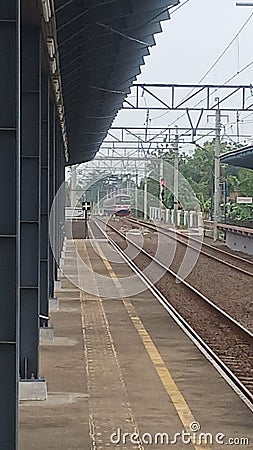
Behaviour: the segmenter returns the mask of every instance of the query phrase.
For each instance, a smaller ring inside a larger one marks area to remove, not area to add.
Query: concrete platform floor
[[[74,243],[68,241],[65,259],[65,275],[62,279],[62,290],[57,293],[60,303],[59,311],[51,312],[51,321],[55,329],[55,343],[41,346],[41,375],[46,377],[48,388],[48,400],[41,402],[22,402],[20,406],[20,450],[34,450],[55,449],[59,450],[153,449],[173,448],[179,450],[223,449],[225,444],[230,449],[253,448],[252,413],[174,322],[148,290],[140,291],[140,282],[132,276],[132,272],[125,264],[119,263],[119,259],[105,242],[79,240]],[[136,295],[127,298],[127,277],[131,286],[136,288]],[[208,434],[199,444],[200,430]],[[86,287],[89,293],[79,290],[79,286]],[[78,250],[79,261],[76,257],[75,246]],[[187,432],[191,432],[192,440],[188,436]],[[209,445],[203,445],[206,438]],[[101,297],[107,292],[107,298]],[[108,259],[115,260],[109,264]]]

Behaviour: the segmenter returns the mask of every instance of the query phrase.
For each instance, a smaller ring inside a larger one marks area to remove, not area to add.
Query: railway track
[[[143,226],[154,231],[158,231],[163,234],[168,236],[172,239],[180,243],[186,247],[189,247],[199,252],[208,258],[212,259],[237,271],[247,275],[251,277],[253,276],[253,262],[250,261],[237,255],[234,255],[204,242],[201,243],[201,249],[200,246],[200,240],[195,239],[191,234],[190,238],[186,235],[178,231],[168,230],[161,226],[155,224],[151,224],[144,221],[129,218],[128,221],[133,224]],[[198,248],[194,247],[194,244],[198,244]]]
[[[117,229],[110,224],[106,223],[100,218],[93,222],[133,269],[143,280],[159,301],[166,309],[205,355],[220,372],[238,394],[253,411],[253,334],[237,321],[200,292],[159,261]],[[165,270],[165,274],[154,286],[148,277],[142,273],[150,259]],[[132,262],[122,249],[126,247],[126,241],[129,246],[133,245],[139,251],[139,255]],[[181,282],[176,284],[175,280]]]

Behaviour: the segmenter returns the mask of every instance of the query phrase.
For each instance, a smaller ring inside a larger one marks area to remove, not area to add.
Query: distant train
[[[131,209],[131,199],[129,195],[123,194],[118,194],[114,196],[103,201],[103,206],[104,214],[107,215],[111,215],[120,216],[122,217],[130,215]]]

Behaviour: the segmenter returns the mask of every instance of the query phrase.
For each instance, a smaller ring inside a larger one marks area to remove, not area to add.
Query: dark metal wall
[[[19,105],[17,99],[19,99],[19,57],[20,53],[19,42],[18,6],[16,1],[4,2],[0,1],[0,43],[1,65],[0,100],[0,146],[1,160],[0,169],[1,191],[0,238],[0,340],[0,401],[2,412],[0,416],[0,442],[3,449],[15,449],[17,444],[17,409],[18,375],[18,362],[17,364],[19,341],[19,241],[19,194],[20,155],[19,134]]]
[[[6,450],[16,450],[17,443],[18,380],[37,380],[40,375],[38,354],[39,344],[39,326],[48,326],[48,299],[54,297],[54,282],[57,278],[57,265],[50,247],[48,237],[48,224],[49,214],[53,216],[52,234],[55,245],[55,257],[59,263],[64,233],[64,189],[58,195],[53,215],[51,209],[57,192],[64,180],[64,165],[83,162],[94,157],[105,134],[141,68],[144,56],[148,54],[147,46],[155,44],[153,34],[161,31],[160,21],[169,18],[168,12],[163,10],[165,6],[175,4],[178,0],[119,0],[112,5],[97,0],[91,1],[87,12],[83,1],[56,0],[51,17],[45,17],[41,1],[27,0],[0,0],[0,50],[1,60],[0,83],[0,142],[1,162],[0,166],[1,200],[0,233],[0,403],[3,412],[0,416],[0,448]],[[57,70],[53,70],[48,60],[50,53],[43,43],[53,36],[56,49],[54,61],[57,65]],[[57,93],[64,104],[67,119],[56,106]],[[49,68],[54,84],[53,93],[49,83]],[[105,18],[108,25],[98,23],[98,17]],[[57,119],[58,115],[62,115],[60,128]],[[108,50],[101,53],[101,46]],[[99,64],[93,64],[98,58]]]
[[[50,87],[48,78],[46,74],[42,72],[41,77],[41,163],[40,167],[41,173],[41,184],[40,201],[41,205],[40,218],[41,222],[40,233],[40,313],[41,317],[40,322],[41,327],[48,326],[48,309],[49,289],[48,268],[49,254],[48,231],[49,209],[49,171],[50,141],[49,126],[50,114],[49,116],[50,108]]]
[[[64,181],[64,154],[60,131],[55,111],[54,99],[51,95],[49,75],[42,64],[44,48],[39,21],[30,23],[27,19],[26,1],[16,0],[0,1],[0,44],[1,64],[0,87],[0,150],[1,162],[0,166],[1,200],[0,229],[0,401],[2,412],[0,416],[0,448],[6,450],[17,450],[18,406],[18,388],[19,380],[36,380],[40,378],[39,363],[39,327],[48,325],[48,301],[54,294],[54,282],[57,273],[56,264],[49,245],[48,222],[52,203],[58,188]],[[57,258],[59,258],[63,240],[64,202],[62,193],[55,213],[54,234],[57,244]]]
[[[41,173],[40,169],[41,157],[41,94],[40,61],[40,29],[27,29],[22,28],[21,95],[21,211],[21,232],[20,236],[21,242],[21,274],[20,285],[21,293],[20,302],[21,306],[20,311],[21,326],[20,331],[20,375],[22,379],[38,378],[38,356],[39,334],[38,322],[40,291],[40,247]]]

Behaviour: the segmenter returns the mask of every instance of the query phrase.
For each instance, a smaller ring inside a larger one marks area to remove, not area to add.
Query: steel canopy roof
[[[169,18],[169,13],[167,7],[178,4],[179,0],[55,0],[55,10],[60,68],[68,138],[69,165],[88,161],[94,158],[115,117],[137,76],[140,72],[140,68],[144,63],[144,57],[150,53],[148,47],[155,45],[154,35],[161,32],[160,22]]]
[[[251,169],[253,169],[253,147],[252,145],[240,149],[238,150],[232,151],[225,154],[220,157],[220,161],[223,163],[229,164],[235,166],[243,167]]]

